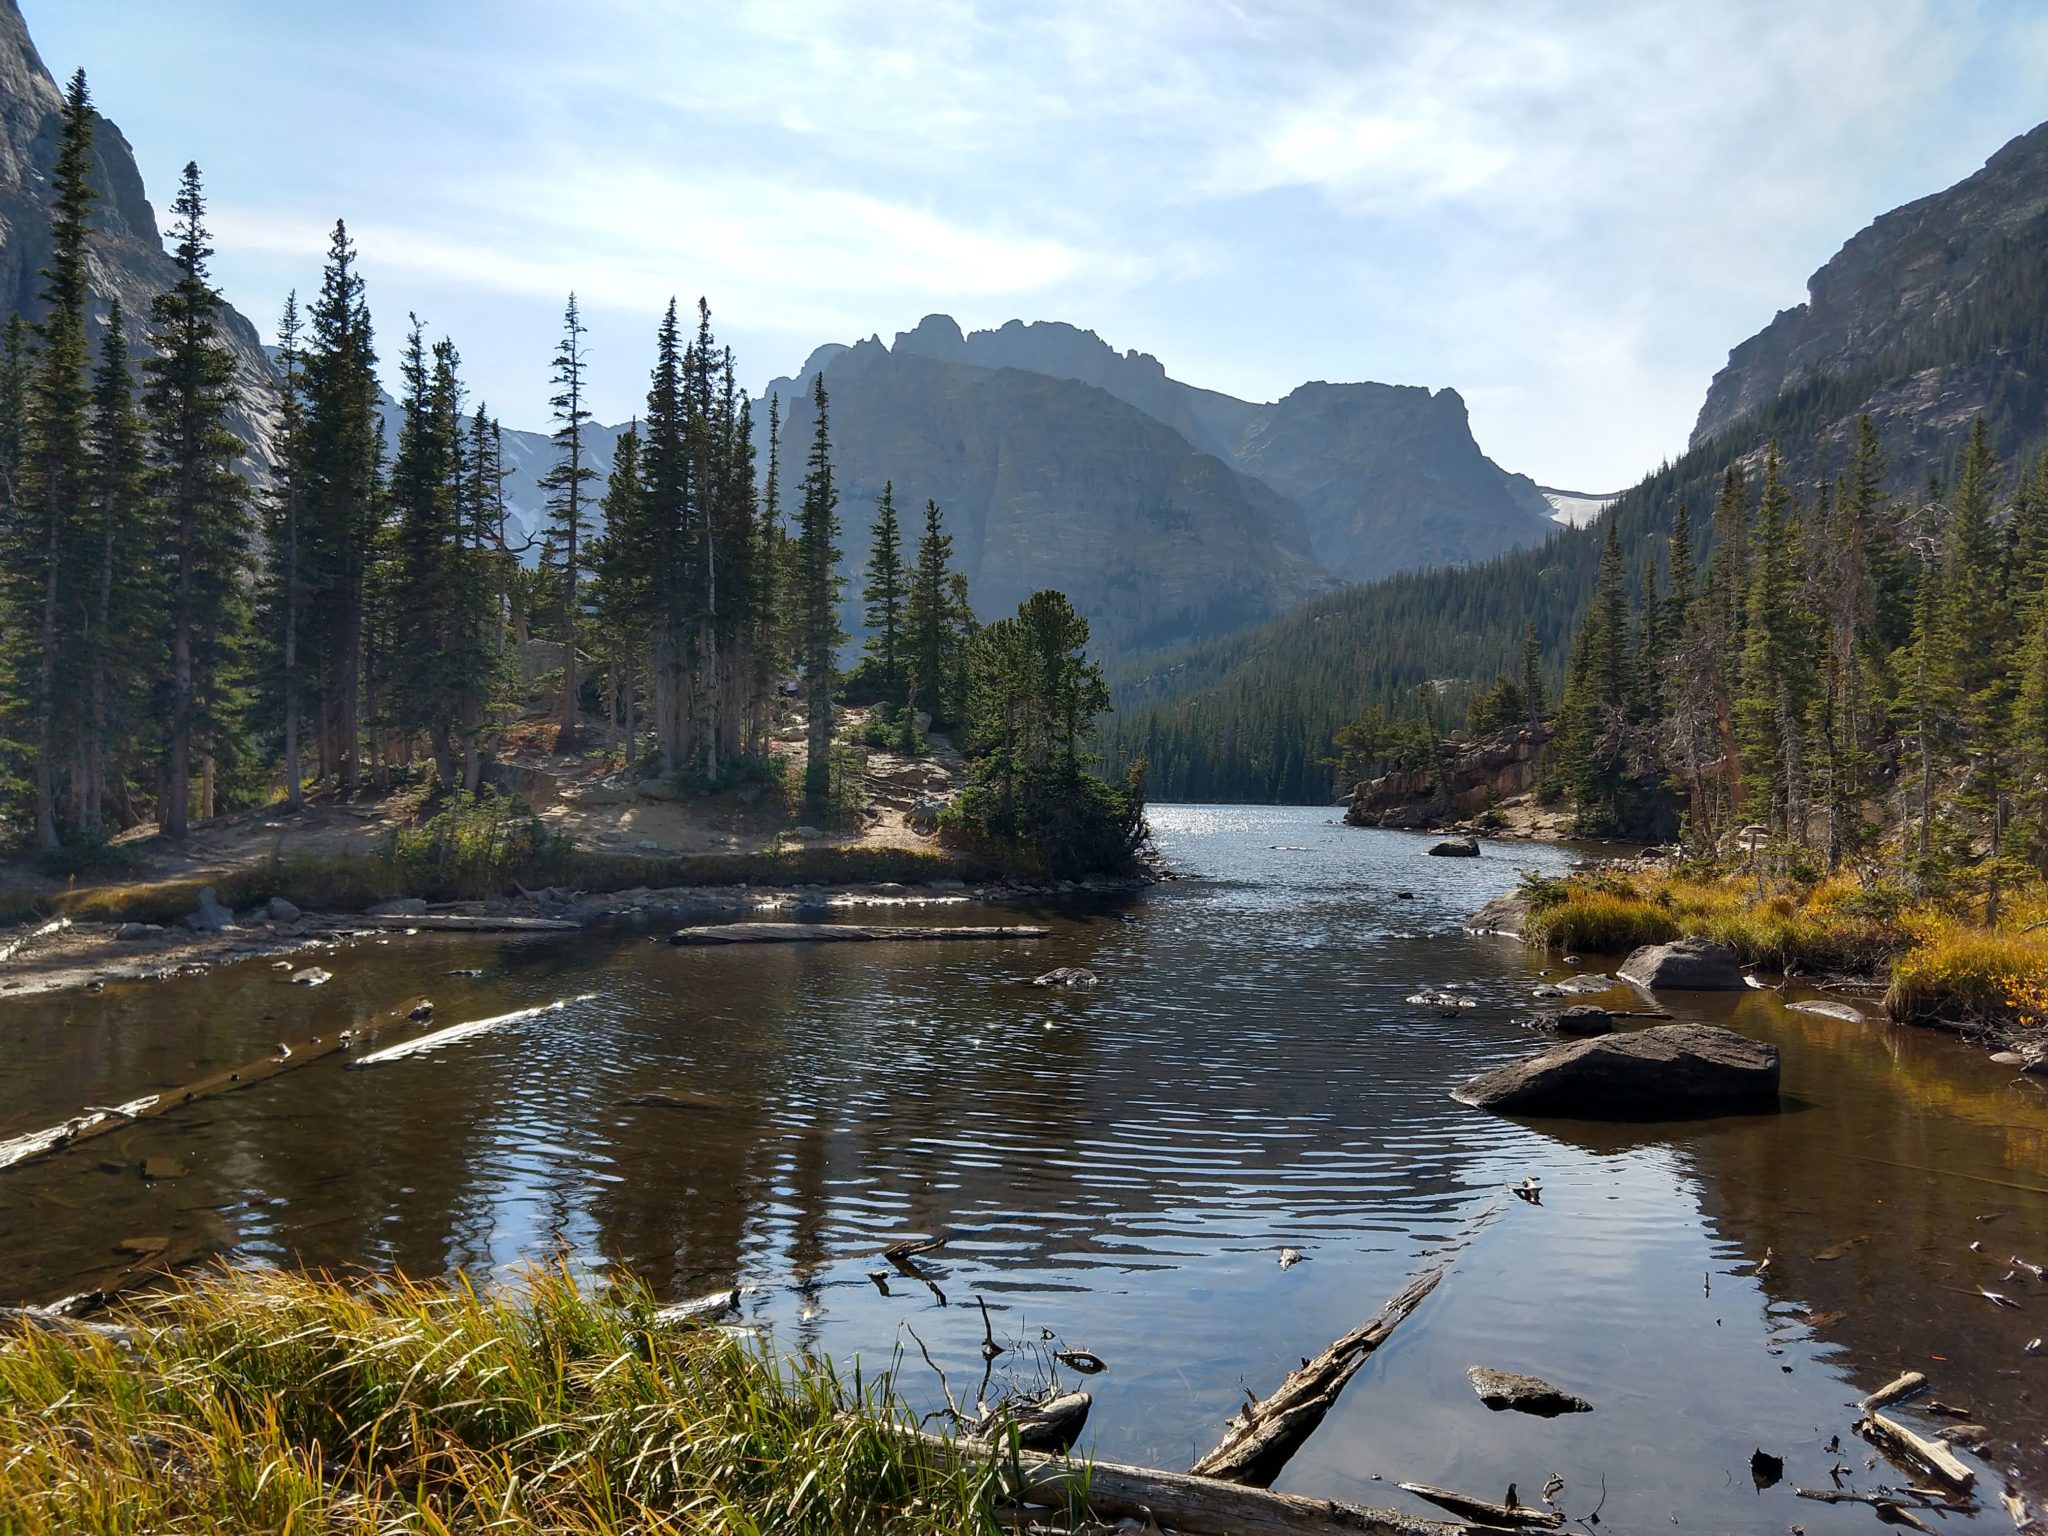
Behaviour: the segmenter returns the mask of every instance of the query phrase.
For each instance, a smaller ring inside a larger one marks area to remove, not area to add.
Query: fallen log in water
[[[1564,1515],[1559,1511],[1536,1509],[1516,1503],[1497,1503],[1420,1483],[1402,1482],[1397,1486],[1464,1519],[1472,1520],[1484,1526],[1508,1529],[1533,1526],[1547,1528],[1560,1528],[1564,1522]]]
[[[383,929],[491,933],[546,932],[581,931],[581,925],[572,920],[518,915],[492,916],[461,914],[427,914],[416,916],[365,916],[348,920]]]
[[[681,928],[671,935],[671,944],[699,946],[812,942],[954,941],[966,940],[1025,940],[1046,937],[1051,930],[1041,926],[1007,926],[989,925],[944,927],[903,925],[865,925],[794,922],[749,922]]]
[[[1974,1483],[1976,1474],[1943,1443],[1922,1437],[1902,1424],[1876,1412],[1870,1412],[1858,1427],[1866,1438],[1896,1459],[1902,1459],[1912,1467],[1929,1472],[1942,1482],[1958,1490],[1969,1489]]]
[[[1222,1442],[1195,1463],[1194,1475],[1257,1487],[1267,1487],[1332,1406],[1343,1387],[1400,1322],[1411,1313],[1441,1280],[1445,1271],[1440,1267],[1424,1271],[1367,1323],[1339,1339],[1295,1371],[1267,1398],[1249,1404],[1232,1420]]]
[[[150,1118],[218,1094],[244,1088],[349,1049],[386,1028],[428,1015],[432,1005],[424,996],[408,1000],[352,1030],[308,1040],[294,1046],[282,1045],[270,1055],[227,1072],[112,1106],[91,1106],[63,1124],[0,1142],[0,1169],[68,1148],[144,1118]]]
[[[1011,1498],[1038,1505],[1087,1510],[1100,1521],[1129,1518],[1196,1536],[1420,1536],[1450,1536],[1475,1530],[1471,1525],[1412,1516],[1402,1512],[1286,1494],[1198,1476],[1041,1453],[972,1441],[953,1441],[921,1431],[908,1431],[949,1462],[957,1463],[964,1454],[995,1455],[997,1473]]]
[[[1927,1385],[1927,1377],[1918,1371],[1907,1371],[1860,1400],[1858,1409],[1866,1414],[1918,1392]]]
[[[596,994],[584,994],[574,997],[451,1026],[353,1060],[348,1064],[351,1070],[378,1066],[438,1048],[506,1025],[562,1010],[574,1004],[592,1000]]]

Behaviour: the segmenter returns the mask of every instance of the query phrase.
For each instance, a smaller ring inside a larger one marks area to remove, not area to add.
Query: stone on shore
[[[200,932],[219,932],[233,925],[233,913],[220,902],[215,886],[207,886],[200,892],[197,910],[186,917],[185,922],[188,927]]]
[[[1470,837],[1446,839],[1435,844],[1428,851],[1430,856],[1449,857],[1480,857],[1480,848],[1476,838]]]
[[[1704,938],[1690,937],[1663,944],[1645,946],[1633,952],[1618,971],[1622,979],[1651,990],[1742,990],[1747,986],[1738,957],[1730,947]]]
[[[1466,923],[1467,932],[1489,934],[1522,938],[1528,914],[1528,902],[1518,893],[1509,893],[1487,902]],[[1401,892],[1399,896],[1406,898],[1411,893]]]
[[[1482,1402],[1493,1411],[1511,1410],[1543,1417],[1554,1417],[1562,1414],[1592,1412],[1592,1405],[1585,1399],[1531,1376],[1474,1365],[1468,1368],[1467,1374]]]
[[[272,896],[265,905],[264,914],[271,921],[282,923],[291,923],[300,920],[302,913],[297,905],[280,896]]]
[[[1776,1107],[1781,1066],[1776,1048],[1712,1025],[1681,1023],[1575,1041],[1481,1074],[1454,1090],[1452,1097],[1474,1107],[1509,1115],[1628,1121],[1680,1118]]]

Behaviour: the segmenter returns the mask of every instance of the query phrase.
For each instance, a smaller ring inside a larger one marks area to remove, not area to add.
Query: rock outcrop
[[[1880,215],[1808,279],[1808,302],[1780,312],[1767,328],[1735,347],[1710,386],[1690,443],[1700,447],[1733,430],[1785,392],[1815,379],[1854,386],[1829,414],[1838,438],[1866,411],[1874,417],[1895,468],[1946,447],[1977,411],[1992,407],[1995,395],[2043,388],[2013,357],[1987,356],[1971,361],[1947,357],[1950,330],[2007,299],[2010,285],[2038,272],[2039,251],[2048,234],[2048,123],[2002,147],[1981,170],[1954,186]]]
[[[42,311],[40,272],[51,256],[48,176],[56,161],[63,94],[36,49],[15,0],[0,0],[0,319],[17,313],[33,321]],[[96,350],[114,298],[121,302],[132,356],[147,356],[146,334],[151,300],[175,282],[175,265],[166,251],[130,145],[114,122],[95,114],[93,183],[99,195],[92,214],[94,242],[90,267],[92,343]],[[235,356],[239,407],[231,424],[254,451],[246,468],[260,471],[269,462],[268,448],[275,412],[272,371],[254,326],[229,306],[222,313],[222,335]]]
[[[1019,370],[980,368],[887,348],[871,340],[836,356],[825,371],[846,550],[866,551],[876,499],[889,481],[905,522],[913,525],[927,498],[940,503],[977,610],[984,618],[1000,617],[1041,587],[1059,587],[1090,620],[1095,650],[1114,654],[1161,648],[1272,616],[1338,584],[1312,560],[1298,508],[1139,410],[1087,384]],[[812,431],[808,393],[784,397],[784,442],[804,443]]]
[[[1681,1023],[1575,1041],[1481,1074],[1454,1090],[1453,1097],[1469,1105],[1507,1115],[1626,1121],[1680,1118],[1774,1107],[1778,1098],[1780,1066],[1776,1048],[1715,1026]]]
[[[1534,784],[1551,731],[1548,725],[1512,727],[1491,740],[1476,743],[1454,739],[1442,743],[1443,770],[1427,768],[1397,771],[1358,783],[1353,789],[1345,819],[1349,825],[1408,829],[1427,828],[1479,813],[1500,800],[1529,790]]]
[[[1482,1402],[1493,1411],[1516,1411],[1547,1418],[1569,1413],[1592,1412],[1592,1405],[1583,1398],[1532,1376],[1474,1365],[1468,1368],[1467,1374]]]
[[[1635,950],[1618,970],[1619,977],[1649,990],[1743,990],[1747,985],[1737,954],[1728,946],[1700,937],[1687,937],[1665,944],[1645,946]]]

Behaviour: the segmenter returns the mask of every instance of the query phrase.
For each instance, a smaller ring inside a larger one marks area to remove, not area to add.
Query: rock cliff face
[[[1039,587],[1059,587],[1088,618],[1101,651],[1153,649],[1269,616],[1337,584],[1311,561],[1297,508],[1191,444],[1167,425],[1095,387],[1039,373],[964,365],[870,341],[834,356],[825,367],[847,563],[856,571],[868,548],[875,499],[889,480],[906,527],[914,525],[928,497],[941,503],[979,613],[999,617]],[[794,482],[813,420],[807,390],[782,380],[789,481]],[[794,513],[793,482],[783,511]]]
[[[1550,505],[1528,477],[1507,474],[1485,457],[1471,435],[1465,403],[1453,389],[1319,382],[1302,385],[1279,402],[1261,409],[1237,453],[1238,465],[1301,507],[1315,553],[1322,562],[1353,580],[1368,580],[1424,566],[1469,564],[1512,549],[1540,543],[1554,531]]]
[[[934,314],[896,337],[892,351],[984,368],[1014,368],[1092,384],[1172,428],[1187,442],[1254,477],[1301,508],[1314,559],[1347,579],[1362,580],[1428,565],[1468,563],[1541,541],[1553,530],[1551,506],[1527,477],[1507,474],[1485,457],[1472,437],[1464,404],[1455,391],[1373,384],[1305,384],[1275,404],[1256,404],[1170,379],[1158,359],[1136,351],[1118,353],[1092,332],[1057,322],[1022,323],[965,335],[950,317]]]
[[[50,255],[48,176],[56,157],[62,93],[35,48],[15,0],[0,0],[0,319],[16,313],[33,320],[41,311],[39,274]],[[96,116],[94,184],[100,195],[95,206],[91,277],[95,344],[113,298],[121,300],[133,353],[143,355],[150,300],[175,282],[175,266],[166,252],[131,149],[116,124]],[[254,325],[230,307],[223,314],[223,333],[237,360],[237,382],[244,408],[234,426],[256,448],[256,467],[264,464],[274,408],[271,371]]]
[[[1945,440],[1952,426],[1989,405],[2008,368],[1991,359],[1956,360],[1958,330],[2010,299],[2014,282],[2038,267],[2048,231],[2048,123],[2000,148],[1979,172],[1948,189],[1879,216],[1808,280],[1809,302],[1781,312],[1763,331],[1736,346],[1710,388],[1690,441],[1697,448],[1732,430],[1786,392],[1812,380],[1842,381],[1853,398],[1829,407],[1830,418],[1852,420],[1866,407],[1878,415],[1889,447],[1911,451],[1918,434]]]
[[[1544,749],[1552,735],[1549,727],[1513,727],[1490,741],[1445,745],[1445,765],[1441,787],[1436,772],[1427,768],[1389,773],[1355,785],[1344,820],[1352,826],[1422,829],[1483,812],[1498,801],[1527,791],[1534,786]]]

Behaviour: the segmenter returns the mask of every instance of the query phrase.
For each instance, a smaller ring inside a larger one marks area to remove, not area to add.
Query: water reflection
[[[1495,846],[1479,862],[1423,858],[1427,840],[1334,827],[1322,811],[1177,808],[1159,813],[1163,841],[1192,878],[1122,906],[1047,912],[1056,935],[1040,945],[673,949],[655,940],[359,943],[323,961],[338,979],[310,993],[250,971],[0,1006],[0,1136],[345,1024],[422,991],[454,1022],[588,991],[597,1001],[368,1073],[327,1064],[118,1133],[72,1155],[0,1175],[0,1297],[40,1300],[99,1280],[122,1237],[154,1233],[258,1261],[496,1273],[558,1252],[591,1269],[627,1265],[669,1297],[750,1283],[747,1307],[783,1341],[886,1360],[912,1324],[944,1365],[978,1376],[979,1296],[1020,1340],[1046,1327],[1105,1356],[1092,1444],[1103,1454],[1182,1466],[1213,1442],[1236,1402],[1374,1310],[1431,1250],[1466,1233],[1454,1273],[1360,1379],[1289,1475],[1288,1487],[1394,1501],[1374,1472],[1498,1493],[1565,1475],[1576,1515],[1609,1483],[1603,1521],[1732,1527],[1758,1514],[1745,1469],[1755,1439],[1789,1459],[1771,1523],[1860,1529],[1868,1515],[1783,1503],[1816,1463],[1856,1379],[1938,1352],[1979,1411],[2039,1443],[2010,1334],[2027,1316],[1967,1314],[1968,1345],[1943,1335],[1991,1263],[1966,1248],[1979,1215],[2032,1259],[2048,1225],[2039,1197],[1974,1181],[2038,1177],[2048,1121],[2040,1102],[1942,1040],[1788,1013],[1765,994],[1700,1005],[1785,1046],[1787,1088],[1813,1105],[1800,1115],[1631,1130],[1517,1126],[1452,1104],[1450,1084],[1531,1044],[1510,1022],[1542,964],[1515,944],[1463,935],[1460,920],[1524,866],[1558,868],[1557,850]],[[1471,1362],[1535,1371],[1592,1398],[1596,1414],[1545,1423],[1486,1413],[1464,1381]],[[922,1263],[939,1290],[867,1281],[882,1246],[918,1232],[950,1238]],[[1444,1019],[1404,1003],[1417,988],[1457,982],[1482,1005]],[[1048,996],[1028,978],[1059,964],[1095,969],[1101,991]],[[188,1173],[150,1184],[137,1164],[168,1152]],[[1543,1179],[1541,1207],[1503,1200],[1507,1183]],[[1769,1248],[1780,1256],[1761,1282],[1747,1273]],[[1867,1230],[1835,1260],[1813,1255]]]

